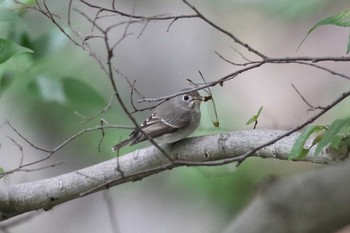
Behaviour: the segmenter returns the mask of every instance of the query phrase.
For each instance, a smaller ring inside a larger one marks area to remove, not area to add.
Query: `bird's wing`
[[[168,123],[168,121],[161,119],[156,116],[156,114],[153,114],[143,122],[140,126],[143,131],[149,136],[153,138],[156,138],[165,134],[171,133],[177,131],[179,127],[177,127],[171,123]],[[144,141],[148,138],[138,130],[136,130],[131,133],[130,137],[132,138],[131,145]]]

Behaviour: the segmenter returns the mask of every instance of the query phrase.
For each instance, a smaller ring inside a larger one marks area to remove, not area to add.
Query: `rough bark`
[[[43,209],[47,210],[58,204],[68,201],[99,190],[130,181],[134,181],[165,170],[180,166],[187,165],[182,163],[174,163],[170,161],[153,146],[151,146],[107,161],[85,168],[55,177],[37,181],[0,187],[0,220],[4,220],[20,214],[35,210]],[[207,136],[185,139],[166,148],[170,156],[182,161],[201,162],[216,161],[239,156],[264,143],[271,140],[284,133],[284,131],[268,130],[248,130],[223,133],[217,135]],[[264,148],[252,155],[265,158],[288,159],[290,151],[299,133],[295,133],[272,145]],[[338,162],[347,155],[347,148],[343,148],[338,151],[327,149],[323,151],[319,156],[315,157],[309,155],[301,160],[324,164]]]

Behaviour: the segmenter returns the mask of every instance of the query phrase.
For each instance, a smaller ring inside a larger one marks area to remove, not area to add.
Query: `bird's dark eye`
[[[187,101],[191,98],[187,95],[183,95],[183,100],[185,101]]]

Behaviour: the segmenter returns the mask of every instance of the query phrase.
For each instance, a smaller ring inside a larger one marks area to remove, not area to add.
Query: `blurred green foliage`
[[[306,148],[305,149],[305,144],[306,142],[312,134],[316,133],[326,128],[323,126],[317,125],[313,125],[308,127],[300,134],[294,145],[290,154],[290,157],[291,159],[296,158],[302,158],[306,157],[310,150],[315,144],[319,142],[319,137],[316,137],[317,140],[314,140],[310,147]]]
[[[5,62],[12,57],[19,54],[24,53],[30,53],[34,52],[32,50],[25,47],[23,47],[12,42],[11,41],[0,38],[0,64]]]
[[[317,146],[314,153],[314,157],[315,156],[319,155],[322,150],[328,145],[336,150],[339,149],[341,143],[349,143],[345,141],[347,141],[349,137],[350,133],[350,117],[336,120],[329,126],[311,125],[303,131],[296,141],[290,154],[290,158],[301,158],[305,157],[313,146]],[[314,133],[318,133],[308,148],[305,148],[305,144],[312,134],[316,134]]]
[[[94,66],[88,65],[88,69],[80,69],[90,62],[88,59],[81,59],[83,52],[69,44],[67,39],[58,30],[54,28],[41,35],[32,34],[30,21],[21,20],[25,14],[21,9],[13,10],[6,8],[0,8],[0,96],[2,103],[9,109],[7,118],[23,122],[31,132],[36,132],[40,137],[53,140],[56,144],[89,125],[77,126],[83,120],[80,116],[91,116],[107,104],[106,98],[110,98],[107,93],[100,91],[108,87],[98,80],[88,76],[101,74],[100,70],[95,71]],[[98,141],[95,136],[88,140]],[[84,148],[89,149],[90,143]],[[97,118],[92,124],[96,124]]]
[[[253,194],[252,190],[260,176],[256,173],[254,177],[250,169],[255,166],[252,162],[247,165],[240,167],[239,170],[235,168],[235,164],[217,167],[202,167],[189,169],[185,168],[180,170],[180,172],[176,172],[172,177],[171,183],[176,187],[182,187],[179,189],[190,190],[191,195],[195,198],[202,197],[199,199],[207,200],[215,206],[218,206],[221,211],[223,216],[228,216],[229,218],[240,209],[249,201]]]

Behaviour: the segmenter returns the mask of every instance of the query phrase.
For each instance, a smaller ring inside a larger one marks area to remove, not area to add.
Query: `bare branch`
[[[0,221],[23,213],[39,209],[49,209],[54,206],[67,201],[86,195],[88,191],[95,192],[123,183],[142,179],[153,174],[180,166],[192,166],[192,164],[207,166],[208,162],[214,161],[227,160],[227,158],[240,158],[242,154],[250,153],[251,148],[255,148],[258,144],[271,141],[280,135],[283,135],[289,132],[284,131],[268,130],[248,130],[222,133],[217,135],[207,136],[185,139],[165,149],[179,163],[170,161],[157,149],[153,146],[138,150],[120,157],[107,161],[76,171],[51,178],[38,181],[13,185],[9,187],[3,186],[0,187]],[[253,156],[265,158],[288,159],[290,151],[295,141],[300,134],[295,133],[283,138],[273,145],[254,152]],[[336,163],[348,156],[348,148],[345,146],[336,151],[329,148],[324,149],[317,157],[309,155],[299,161],[308,161],[321,164]],[[124,173],[115,172],[118,168]],[[308,143],[312,142],[312,137]]]
[[[219,58],[228,63],[235,66],[244,66],[248,63],[238,63],[231,61],[230,60],[226,58],[218,52],[216,50],[215,53]]]
[[[49,153],[52,151],[50,150],[48,150],[40,147],[36,145],[30,141],[24,136],[13,126],[12,125],[9,121],[6,121],[6,125],[7,125],[21,138],[25,141],[32,147],[40,151],[41,151]]]
[[[314,106],[312,106],[300,92],[295,86],[296,85],[292,84],[291,85],[296,92],[303,101],[310,109],[314,109]]]
[[[224,29],[213,22],[211,21],[197,10],[195,6],[191,4],[186,0],[183,0],[184,3],[188,6],[194,11],[195,11],[199,18],[200,18],[210,25],[211,26],[220,32],[226,35],[232,39],[235,42],[244,47],[249,51],[255,54],[263,59],[267,59],[268,57],[257,50],[253,48],[246,43],[240,40],[230,32]]]
[[[303,62],[299,61],[294,62],[297,64],[301,64],[314,67],[318,69],[323,70],[333,75],[338,76],[345,79],[350,80],[350,76],[340,73],[324,67],[313,63],[311,63]]]
[[[105,113],[112,107],[112,103],[114,98],[114,95],[112,95],[109,100],[108,104],[102,109],[91,116],[85,116],[76,111],[74,111],[74,115],[75,114],[83,119],[83,121],[78,124],[78,126],[83,125],[99,116]]]
[[[68,9],[68,18],[67,16],[68,20],[67,22],[68,26],[72,27],[71,26],[71,16],[72,4],[73,0],[69,0]]]
[[[8,136],[8,137],[19,149],[21,154],[21,158],[18,166],[20,168],[22,166],[24,159],[23,147],[17,142],[12,138]]]
[[[199,86],[189,91],[184,91],[178,92],[174,94],[162,97],[156,98],[144,98],[139,100],[139,102],[153,102],[162,101],[187,93],[194,90],[201,90],[209,87],[216,86],[218,83],[221,87],[224,82],[232,79],[238,75],[245,72],[259,67],[263,65],[265,63],[263,62],[259,62],[261,63],[256,63],[249,66],[241,69],[225,76],[215,81],[210,82],[201,84],[200,83],[196,84]]]
[[[70,137],[63,142],[55,148],[51,150],[41,148],[41,147],[37,146],[25,137],[10,123],[6,120],[1,126],[7,125],[22,139],[32,147],[40,151],[47,153],[43,158],[31,162],[23,163],[24,154],[22,154],[20,165],[14,169],[8,170],[0,174],[0,178],[4,177],[10,174],[21,171],[29,172],[30,171],[36,171],[56,166],[62,163],[59,162],[48,165],[42,166],[38,168],[28,168],[32,166],[40,164],[50,159],[57,151],[61,149],[69,143],[70,143],[77,138],[82,135],[89,132],[98,130],[102,130],[106,128],[132,129],[133,127],[117,125],[95,126],[97,127],[87,128]],[[18,142],[11,138],[10,138],[16,145],[23,152],[22,146]]]
[[[199,16],[197,15],[191,15],[171,16],[143,16],[126,13],[118,10],[114,7],[112,8],[114,9],[105,8],[98,5],[95,5],[84,0],[79,0],[83,3],[88,6],[92,8],[98,9],[100,11],[105,12],[109,12],[117,14],[121,16],[122,16],[135,19],[150,20],[156,20],[161,21],[165,20],[181,19],[196,18]]]

